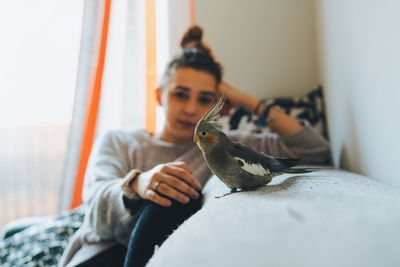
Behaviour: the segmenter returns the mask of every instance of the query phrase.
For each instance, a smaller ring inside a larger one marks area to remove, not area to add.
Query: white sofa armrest
[[[274,178],[272,183],[255,191],[237,193],[218,199],[213,198],[228,192],[228,188],[215,177],[211,178],[204,188],[204,196],[205,200],[203,208],[180,226],[164,243],[154,255],[147,266],[153,267],[164,266],[317,266],[400,266],[399,244],[400,240],[400,190],[357,174],[335,169],[324,169],[320,171],[301,175],[284,175]]]

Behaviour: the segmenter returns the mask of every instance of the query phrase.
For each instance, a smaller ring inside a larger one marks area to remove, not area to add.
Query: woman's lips
[[[185,128],[190,128],[190,129],[195,127],[196,125],[197,124],[189,121],[181,120],[177,120],[178,124]]]

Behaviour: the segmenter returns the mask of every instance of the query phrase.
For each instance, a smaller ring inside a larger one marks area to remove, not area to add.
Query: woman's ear
[[[156,95],[156,100],[158,104],[158,105],[162,106],[162,90],[159,88],[158,87],[155,91]]]

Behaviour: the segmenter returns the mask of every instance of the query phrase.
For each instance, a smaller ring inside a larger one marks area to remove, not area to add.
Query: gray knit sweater
[[[144,131],[112,131],[97,140],[88,163],[83,192],[83,200],[86,210],[84,224],[74,235],[70,241],[61,259],[59,266],[73,266],[118,243],[128,244],[133,225],[133,219],[137,214],[129,212],[125,207],[122,200],[123,194],[136,201],[139,207],[143,200],[133,193],[128,194],[124,186],[137,170],[146,171],[162,163],[177,161],[182,161],[186,162],[199,182],[204,185],[212,174],[206,164],[198,147],[192,142],[181,145],[175,145],[156,139]],[[289,136],[281,137],[273,133],[253,134],[241,131],[232,131],[227,133],[232,139],[260,151],[273,156],[281,156],[299,158],[313,164],[324,164],[330,162],[330,151],[329,144],[313,129],[308,125],[299,131]]]

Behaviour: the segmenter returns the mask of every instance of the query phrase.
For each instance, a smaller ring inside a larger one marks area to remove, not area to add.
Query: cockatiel
[[[280,158],[274,157],[258,152],[251,148],[231,140],[220,130],[215,127],[215,121],[218,117],[224,103],[223,95],[203,116],[197,123],[194,134],[194,140],[202,151],[204,157],[211,171],[224,183],[231,189],[230,193],[224,195],[224,196],[237,191],[238,189],[249,190],[268,184],[274,177],[286,173],[306,173],[311,171],[310,169],[298,168],[294,169],[290,168],[294,166],[300,161],[298,159]]]

